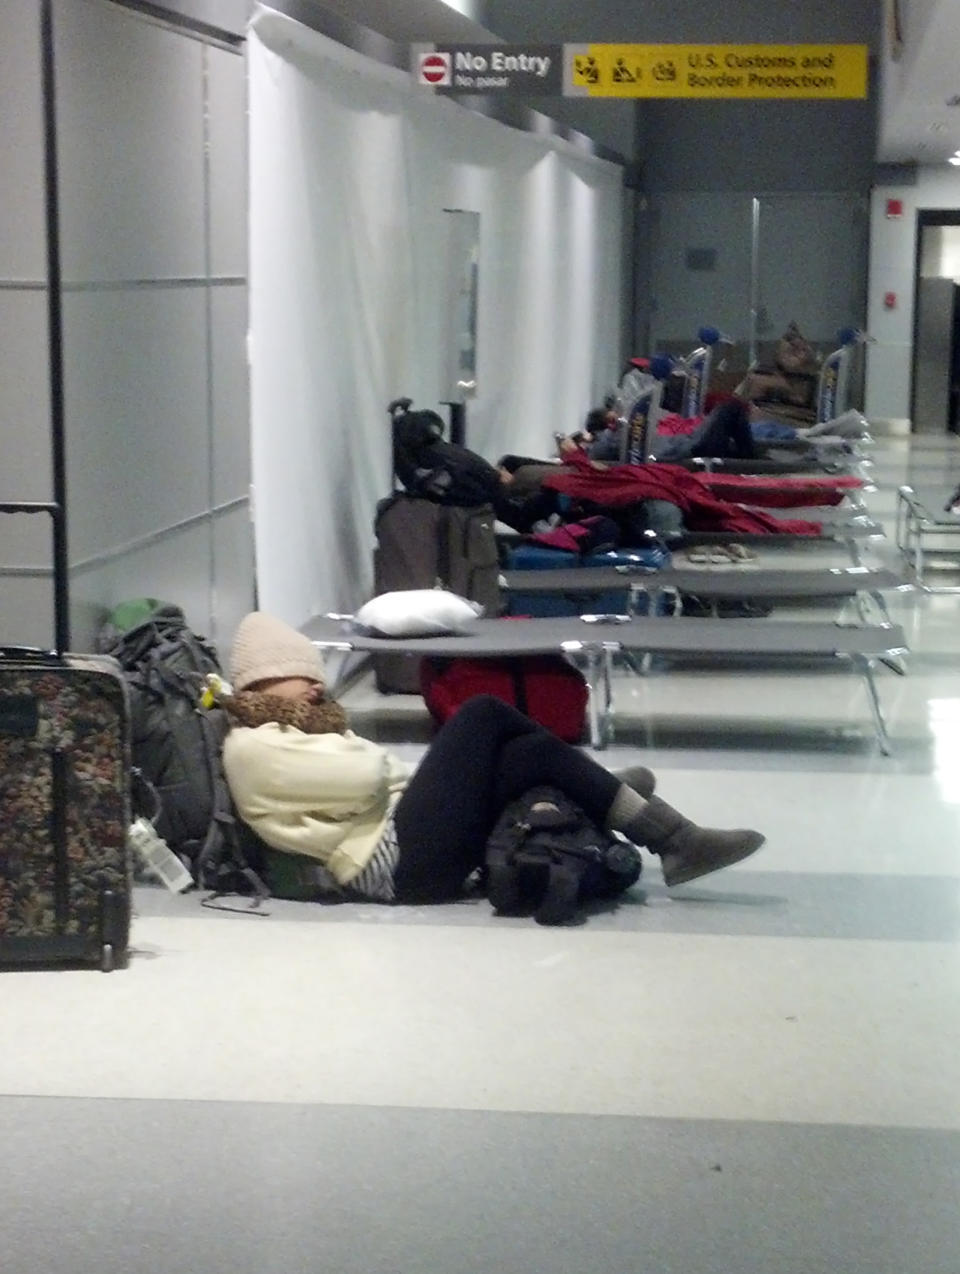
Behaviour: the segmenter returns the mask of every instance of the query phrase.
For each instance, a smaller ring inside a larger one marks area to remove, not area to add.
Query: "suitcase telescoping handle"
[[[398,419],[409,411],[412,405],[412,399],[408,397],[400,397],[388,403],[387,412],[391,422],[391,434]],[[393,495],[397,493],[396,446],[394,442],[391,457],[391,486]]]
[[[12,659],[41,658],[58,664],[69,646],[69,613],[67,587],[65,520],[63,506],[57,502],[0,502],[0,513],[15,514],[45,513],[51,517],[53,528],[53,563],[55,643],[53,652],[19,647],[0,647],[3,657]]]

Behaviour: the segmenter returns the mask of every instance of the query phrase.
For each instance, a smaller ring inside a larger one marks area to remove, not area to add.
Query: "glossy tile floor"
[[[960,596],[895,595],[890,606],[913,646],[907,677],[877,675],[896,755],[877,754],[864,689],[855,677],[818,671],[655,669],[647,679],[617,678],[618,742],[603,758],[611,766],[643,756],[670,801],[702,820],[758,825],[769,844],[748,863],[667,894],[654,862],[622,907],[564,931],[493,917],[483,901],[429,909],[275,904],[259,917],[201,910],[196,900],[140,889],[131,968],[123,974],[14,972],[0,978],[1,1267],[5,1274],[151,1274],[155,1271],[485,1274],[492,1270],[577,1274],[958,1274],[960,1251]],[[889,523],[898,482],[945,492],[960,480],[957,439],[879,442],[869,508]],[[427,735],[419,701],[381,699],[362,681],[346,694],[356,721],[416,758]],[[844,555],[799,548],[776,561],[838,563]],[[870,548],[879,561],[897,560],[889,539]]]

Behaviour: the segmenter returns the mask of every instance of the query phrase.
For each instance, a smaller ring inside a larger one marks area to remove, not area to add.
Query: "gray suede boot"
[[[644,809],[632,819],[629,827],[623,829],[623,834],[636,844],[643,845],[660,856],[665,883],[669,886],[679,885],[742,860],[761,847],[765,839],[761,833],[748,829],[722,830],[699,827],[655,795],[648,800]]]
[[[642,766],[633,766],[613,771],[614,776],[647,800],[653,795],[656,783],[655,777],[650,770]]]

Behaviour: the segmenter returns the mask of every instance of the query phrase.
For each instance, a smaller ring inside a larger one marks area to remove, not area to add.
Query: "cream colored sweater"
[[[294,727],[270,723],[255,728],[233,727],[224,742],[223,761],[228,783],[240,816],[272,849],[309,856],[319,860],[342,886],[347,884],[366,867],[409,778],[411,768],[380,746],[353,734],[307,734]]]

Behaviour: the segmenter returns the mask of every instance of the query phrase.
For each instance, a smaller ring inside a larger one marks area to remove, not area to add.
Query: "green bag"
[[[275,851],[261,843],[262,863],[261,869],[266,886],[273,897],[280,899],[305,902],[316,901],[332,901],[344,896],[340,890],[331,887],[329,874],[314,857]]]

